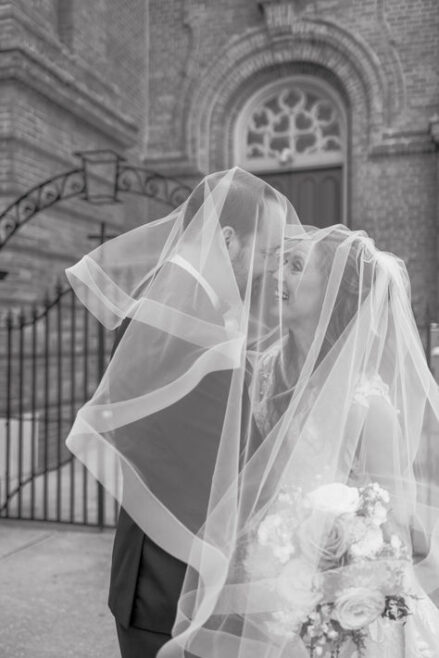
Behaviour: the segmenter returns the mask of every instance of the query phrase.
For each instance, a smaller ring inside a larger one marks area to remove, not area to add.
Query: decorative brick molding
[[[238,107],[263,80],[293,73],[304,66],[314,68],[317,74],[332,78],[346,100],[351,116],[353,134],[363,134],[368,145],[379,142],[388,121],[387,111],[387,100],[389,85],[377,56],[360,37],[327,22],[303,20],[289,26],[288,32],[271,34],[264,28],[232,40],[203,78],[190,86],[181,102],[182,113],[187,121],[187,152],[191,161],[197,161],[201,172],[230,165],[231,143],[224,137],[230,135],[230,119]]]
[[[372,158],[393,155],[407,155],[419,153],[429,153],[433,152],[439,148],[439,114],[435,114],[429,119],[428,130],[423,131],[407,130],[389,130],[384,133],[381,143],[374,145],[370,150],[369,154]]]
[[[309,13],[313,12],[315,4],[312,0],[259,0],[258,4],[261,8],[263,12],[266,24],[269,29],[278,28],[283,29],[290,24],[304,13]]]
[[[429,153],[435,151],[435,145],[427,131],[395,131],[389,130],[383,134],[383,137],[381,142],[372,146],[368,154],[372,158],[402,155],[407,155],[421,153]]]

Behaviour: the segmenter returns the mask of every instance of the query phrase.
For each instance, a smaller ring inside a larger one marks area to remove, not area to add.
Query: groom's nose
[[[272,257],[268,260],[267,269],[268,273],[272,274],[273,276],[277,271],[277,266],[275,265],[274,258]]]
[[[278,280],[283,277],[282,276],[282,269],[280,260],[278,255],[276,253],[271,259],[268,266],[268,272],[272,275],[274,279]]]
[[[278,266],[274,266],[268,270],[269,272],[276,281],[278,281],[280,277],[279,269]]]
[[[271,253],[267,260],[267,268],[268,272],[274,276],[274,275],[278,273],[279,265],[279,258],[277,253]]]

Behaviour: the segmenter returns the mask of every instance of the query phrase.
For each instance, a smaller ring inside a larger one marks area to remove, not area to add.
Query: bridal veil
[[[408,564],[410,596],[429,598],[439,586],[437,549],[439,429],[439,390],[428,369],[410,305],[410,287],[405,266],[398,258],[378,250],[368,236],[341,226],[318,229],[301,226],[292,207],[283,195],[249,173],[236,168],[205,177],[184,204],[166,217],[126,233],[91,252],[66,273],[78,297],[107,328],[124,328],[112,359],[92,399],[79,412],[66,443],[69,448],[122,505],[153,541],[188,565],[171,641],[159,651],[160,658],[275,658],[310,655],[302,627],[317,604],[320,590],[335,592],[352,568],[346,561],[331,563],[326,550],[337,516],[328,498],[343,484],[351,494],[375,483],[388,499],[388,533],[400,547],[400,558],[387,554],[387,562]],[[151,429],[156,415],[184,403],[185,397],[213,371],[228,371],[222,428],[215,446],[195,440],[182,446],[178,431],[159,441]],[[295,359],[294,333],[286,317],[286,305],[293,299],[284,292],[285,269],[294,267],[294,294],[299,302],[307,298],[310,266],[319,272],[320,306],[300,360]],[[228,248],[226,226],[246,226],[245,249],[235,256]],[[376,567],[381,555],[378,548],[365,556]],[[317,494],[329,486],[327,509]],[[384,524],[374,522],[386,541]],[[345,499],[340,509],[352,516]]]

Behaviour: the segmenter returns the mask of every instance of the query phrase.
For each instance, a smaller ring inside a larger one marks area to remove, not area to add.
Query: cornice
[[[0,81],[10,80],[19,82],[62,107],[67,111],[82,119],[113,139],[126,146],[131,145],[137,140],[138,127],[134,119],[114,108],[109,99],[93,93],[70,74],[43,60],[38,54],[28,52],[18,47],[11,50],[0,52]]]
[[[131,145],[137,140],[138,126],[135,120],[123,107],[124,98],[120,90],[116,85],[105,82],[105,76],[94,70],[79,57],[64,46],[52,33],[33,21],[17,7],[2,5],[0,9],[0,31],[2,38],[0,53],[0,80],[16,80],[51,100],[73,114],[88,122],[126,147]]]
[[[63,43],[52,30],[48,30],[44,25],[35,21],[19,6],[0,6],[0,28],[2,36],[2,50],[12,49],[18,45],[22,47],[26,44],[26,49],[35,53],[45,53],[46,59],[63,70],[70,71],[72,74],[86,78],[89,87],[93,86],[103,93],[108,93],[114,96],[117,102],[122,93],[115,83],[109,81],[98,66],[89,64],[77,51],[72,50]]]

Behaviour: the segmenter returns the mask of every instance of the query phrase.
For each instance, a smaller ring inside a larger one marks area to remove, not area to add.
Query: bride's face
[[[319,260],[319,250],[308,241],[300,241],[284,255],[283,267],[273,275],[278,283],[279,300],[282,305],[282,314],[284,325],[291,330],[301,325],[313,326],[317,324],[321,309],[325,290],[324,276]]]

